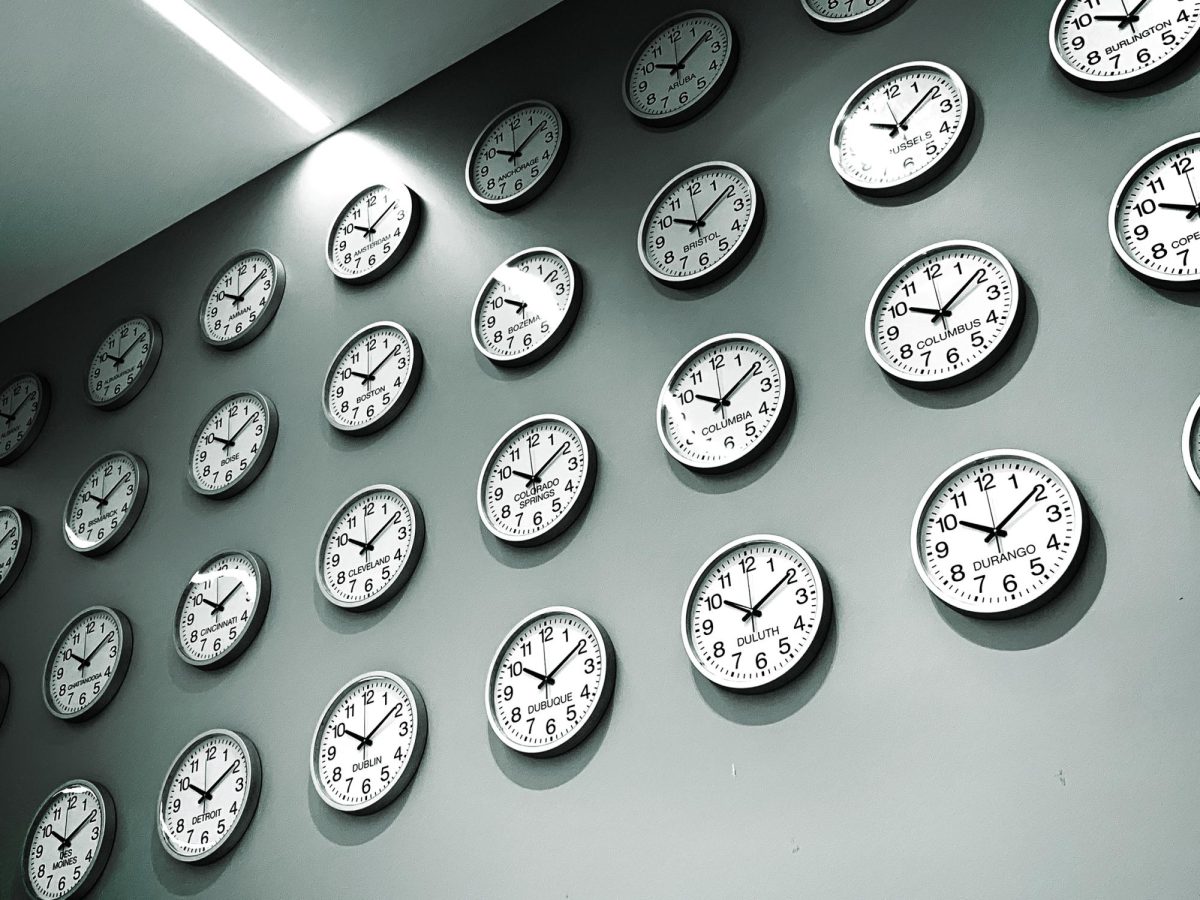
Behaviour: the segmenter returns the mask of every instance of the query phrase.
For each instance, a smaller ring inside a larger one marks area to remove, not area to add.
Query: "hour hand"
[[[950,313],[945,313],[941,310],[937,309],[913,306],[909,306],[909,310],[915,312],[937,316],[950,315]]]
[[[211,800],[212,798],[210,793],[196,786],[189,781],[188,788],[200,795],[204,800]]]
[[[1007,532],[1001,530],[960,519],[959,524],[972,529],[982,532],[991,536],[1007,537]]]
[[[695,394],[696,398],[702,400],[713,403],[719,406],[724,402],[721,398],[698,394]]]
[[[752,615],[756,617],[762,617],[762,611],[727,600],[722,604],[725,606],[731,607],[748,615]]]
[[[528,481],[532,480],[534,476],[533,475],[515,470],[513,470],[513,476],[522,478]]]
[[[547,675],[546,676],[529,668],[523,667],[523,672],[539,679],[540,682],[545,683],[551,682]]]
[[[700,223],[697,220],[680,217],[674,217],[672,220],[674,224],[681,224],[691,226],[696,226]]]

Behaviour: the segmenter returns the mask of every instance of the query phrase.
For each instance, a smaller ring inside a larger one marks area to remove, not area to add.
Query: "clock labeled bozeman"
[[[32,373],[23,373],[12,378],[0,388],[0,465],[11,463],[23,454],[38,436],[49,413],[49,386],[40,376]]]
[[[71,549],[86,555],[97,555],[108,552],[126,537],[140,516],[148,490],[148,470],[140,457],[126,451],[117,451],[103,456],[88,468],[72,490],[65,508],[62,521],[64,538]]]
[[[207,343],[220,349],[230,350],[244,346],[260,335],[276,314],[284,293],[286,278],[283,262],[266,250],[254,249],[238,254],[221,267],[206,288],[199,315],[201,335]]]
[[[473,146],[467,161],[465,175],[468,191],[481,204],[495,210],[509,210],[528,203],[545,190],[561,168],[566,155],[567,133],[565,120],[555,105],[543,100],[531,100],[516,104],[503,111],[484,128]]]
[[[415,236],[417,215],[419,208],[415,194],[403,183],[393,187],[378,184],[368,187],[354,196],[339,213],[331,226],[326,245],[326,262],[335,276],[348,283],[364,283],[378,278],[390,271],[408,250]]]
[[[32,523],[26,514],[12,506],[0,506],[0,597],[4,596],[16,582],[27,560],[32,538]]]
[[[203,669],[214,669],[228,664],[242,654],[257,635],[265,618],[270,598],[270,576],[265,562],[255,554],[242,550],[225,550],[203,563],[191,577],[180,598],[175,617],[175,648],[184,663]]]
[[[128,620],[122,613],[109,607],[95,606],[84,610],[72,619],[57,637],[48,656],[42,681],[43,699],[48,710],[59,719],[81,721],[96,715],[110,703],[121,687],[131,659],[133,643],[132,629]]]
[[[322,408],[327,419],[334,428],[347,433],[368,434],[383,428],[397,417],[415,393],[423,367],[423,353],[415,337],[399,324],[384,321],[368,325],[351,336],[338,351],[329,367],[324,384]]]
[[[127,404],[146,386],[156,367],[162,351],[162,334],[157,322],[147,316],[135,316],[116,325],[103,340],[93,357],[87,375],[87,396],[90,403],[100,409],[111,410]]]
[[[34,900],[61,900],[84,896],[95,886],[109,861],[116,830],[116,808],[111,794],[101,784],[81,779],[73,779],[57,787],[41,805],[33,819],[23,847],[23,878],[25,889]]]
[[[225,398],[216,404],[201,421],[192,439],[188,477],[192,488],[202,495],[220,498],[230,497],[244,490],[261,472],[272,455],[278,432],[278,413],[270,399],[256,391],[242,391]]]
[[[578,310],[578,274],[572,262],[558,251],[547,247],[537,247],[517,253],[496,268],[479,293],[472,311],[472,337],[478,351],[493,363],[505,366],[524,365],[543,358],[561,342],[574,323]]]
[[[899,10],[907,0],[801,0],[802,7],[815,22],[831,30],[846,31],[862,29],[875,24]]]

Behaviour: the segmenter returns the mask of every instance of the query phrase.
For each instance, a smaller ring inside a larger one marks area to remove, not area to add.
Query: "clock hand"
[[[554,677],[563,667],[568,661],[584,649],[586,645],[582,638],[577,643],[555,667],[545,676],[542,684],[539,684],[539,688],[547,684],[554,684]]]
[[[222,612],[227,601],[243,586],[243,582],[238,581],[230,592],[214,607]]]
[[[732,191],[732,186],[725,188],[699,217],[697,222],[690,230],[698,228],[706,224],[707,217],[725,198]]]
[[[713,403],[718,406],[721,405],[729,405],[722,398],[712,397],[707,395],[695,394],[695,398]],[[717,409],[715,405],[713,409]]]
[[[82,658],[77,655],[72,651],[69,651],[69,655],[75,659],[76,661],[80,663],[80,669],[82,672],[82,668],[88,664],[87,660]]]
[[[515,470],[513,470],[512,475],[514,477],[520,477],[525,479],[531,483],[534,477],[534,476],[526,473]]]
[[[108,499],[120,484],[131,474],[127,471],[105,494],[101,502],[106,503]]]
[[[677,65],[673,64],[655,64],[655,68],[669,69],[670,70],[675,71]]]
[[[247,420],[228,440],[227,444],[231,445],[235,442],[237,438],[248,425],[257,420],[258,416],[257,412],[250,416]]]
[[[752,607],[745,606],[729,600],[724,600],[722,605],[731,607],[737,610],[760,618],[762,615],[761,611],[753,609]],[[746,617],[742,617],[744,622]]]
[[[189,780],[188,784],[188,788],[199,794],[203,800],[212,800],[211,794],[207,791],[197,787]]]
[[[232,443],[232,441],[225,439],[223,439],[215,435],[212,435],[212,439],[217,442],[226,447],[229,447]]]
[[[546,120],[544,118],[515,149],[515,155],[519,156],[524,148],[534,136],[542,130],[546,124]]]
[[[124,352],[120,353],[118,358],[121,363],[123,363],[128,354],[132,351],[133,348],[146,339],[146,334],[144,333],[136,338]]]
[[[25,397],[10,413],[5,416],[10,422],[15,418],[16,414],[33,395],[31,393],[27,393]]]
[[[15,527],[9,530],[4,536],[3,538],[0,538],[0,545],[4,544],[12,534],[14,534],[16,530]]]
[[[367,542],[366,546],[360,551],[360,555],[368,550],[373,550],[375,540],[389,527],[397,520],[398,514],[394,513],[384,524]]]
[[[93,809],[91,813],[70,832],[65,839],[64,843],[69,844],[75,835],[87,824],[95,817],[97,810]]]
[[[1017,513],[1037,492],[1037,487],[1034,487],[1018,504],[1012,511],[997,524],[994,535],[990,535],[985,538],[985,542],[990,542],[993,536],[999,535],[1000,532],[1004,527]]]
[[[676,67],[677,72],[684,67],[688,59],[701,44],[711,38],[712,34],[711,30],[705,32],[677,62]]]
[[[1194,204],[1180,204],[1163,202],[1156,205],[1160,208],[1163,208],[1189,212],[1189,219],[1195,213],[1198,207]]]
[[[391,356],[395,353],[398,348],[398,344],[397,346],[393,346],[392,350],[372,368],[368,375],[367,381],[373,380],[376,373]]]
[[[262,277],[266,274],[267,271],[264,267],[252,280],[237,296],[237,302],[244,300],[246,294],[253,285]]]
[[[359,230],[365,233],[365,234],[369,234],[370,232],[369,228],[363,226],[351,224],[352,229]]]
[[[989,538],[995,536],[1004,537],[1008,536],[1006,531],[975,523],[960,519],[959,524],[975,530],[983,532],[989,535]]]
[[[346,728],[344,734],[358,741],[359,743],[357,749],[361,749],[364,745],[368,745],[372,743],[369,738],[358,734]]]
[[[522,671],[526,674],[528,674],[539,679],[539,689],[546,683],[549,681],[548,676],[542,674],[534,670],[528,669],[527,667],[523,667]]]
[[[725,392],[719,402],[719,406],[729,406],[729,399],[754,372],[754,368],[752,365],[729,390]],[[714,405],[714,412],[718,408]]]
[[[695,219],[691,219],[680,217],[673,217],[672,222],[674,224],[680,224],[689,225],[689,232],[702,223]]]
[[[85,665],[89,664],[92,659],[96,654],[108,641],[112,636],[114,632],[109,631],[91,652],[86,655],[84,662]]]
[[[909,306],[910,311],[926,314],[931,314],[936,322],[938,317],[951,315],[953,314],[942,310],[923,307]]]
[[[395,205],[395,201],[392,201],[389,205],[371,224],[368,229],[368,234],[373,234],[375,230],[375,227],[382,219]]]
[[[237,765],[237,761],[229,766],[221,776],[207,788],[208,800],[212,800],[212,793],[220,784],[233,770]]]
[[[519,315],[523,315],[524,310],[527,306],[527,302],[521,302],[510,300],[506,298],[503,299],[503,303],[517,307]]]
[[[880,123],[872,122],[868,123],[873,127],[875,127],[889,130],[889,132],[896,132],[896,125],[893,123]]]
[[[105,352],[105,357],[110,360],[119,365],[123,362],[123,357],[119,356],[114,356]]]
[[[970,288],[974,285],[978,283],[977,279],[981,273],[986,273],[982,267],[978,269],[940,309],[940,315],[945,316],[950,307]]]
[[[936,87],[931,87],[912,108],[897,124],[901,130],[907,130],[907,122],[911,117],[926,101],[932,94]]]
[[[347,536],[347,540],[351,543],[365,550],[369,545],[368,543],[364,543]]]
[[[389,718],[391,718],[397,707],[393,706],[368,733],[364,738],[360,739],[359,747],[355,749],[360,749],[365,746],[372,744],[372,738]]]
[[[514,158],[518,154],[513,150],[508,150],[500,148],[495,148],[497,153],[505,156],[510,158]]]
[[[751,613],[744,614],[741,621],[746,621],[750,618],[752,614],[761,615],[760,609],[763,605],[788,579],[788,575],[785,574],[752,608]]]
[[[222,291],[222,298],[233,300],[235,304],[242,299],[240,295],[236,294],[232,294]]]
[[[222,606],[205,598],[201,597],[201,602],[213,608],[214,612],[214,615],[221,610]]]
[[[60,841],[60,847],[64,846],[68,843],[68,839],[61,836],[55,830],[51,829],[50,834],[56,838]]]
[[[567,445],[564,443],[559,445],[558,449],[539,467],[530,480],[532,482],[539,480],[540,476],[550,464],[566,447]]]

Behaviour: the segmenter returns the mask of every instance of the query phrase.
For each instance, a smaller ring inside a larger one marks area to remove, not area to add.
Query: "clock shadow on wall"
[[[620,704],[621,678],[618,673],[611,702],[593,729],[582,743],[560,755],[539,758],[527,757],[508,748],[499,740],[485,721],[482,727],[486,730],[490,750],[497,766],[510,781],[521,787],[533,790],[544,790],[556,788],[572,780],[589,764],[604,742],[615,707]]]
[[[149,853],[157,882],[171,896],[191,896],[213,888],[225,872],[234,854],[228,853],[206,864],[198,865],[178,861],[171,858],[164,849],[157,831],[157,811],[154,816],[148,817],[145,835],[150,844]],[[128,815],[118,821],[118,833],[113,855],[121,853],[123,825],[131,821],[142,821],[142,816]]]
[[[362,845],[376,838],[388,829],[399,815],[416,787],[415,780],[382,810],[365,815],[353,815],[333,809],[320,797],[310,779],[306,779],[308,806],[312,821],[322,836],[334,844],[345,847]]]

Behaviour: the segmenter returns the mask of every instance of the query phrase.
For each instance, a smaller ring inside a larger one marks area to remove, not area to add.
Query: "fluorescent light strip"
[[[312,101],[286,82],[185,0],[141,0],[147,5],[238,76],[302,127],[314,134],[322,132],[332,125],[332,121]]]

